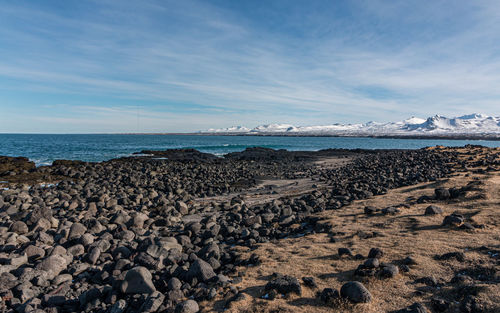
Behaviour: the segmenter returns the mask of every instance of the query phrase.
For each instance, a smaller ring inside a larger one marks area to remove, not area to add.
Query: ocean
[[[282,137],[260,136],[212,136],[178,135],[92,134],[0,134],[0,155],[13,156],[23,156],[27,157],[38,165],[50,165],[55,159],[81,160],[93,162],[131,155],[142,150],[162,150],[176,148],[191,148],[218,155],[222,155],[230,152],[241,151],[248,147],[253,147],[257,146],[278,149],[315,151],[328,148],[363,149],[416,149],[435,145],[452,146],[463,146],[467,144],[473,144],[491,147],[500,147],[500,141],[474,140],[415,139],[364,138],[352,137]]]

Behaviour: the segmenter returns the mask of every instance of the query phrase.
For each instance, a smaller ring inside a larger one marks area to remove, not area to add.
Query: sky
[[[349,0],[263,0],[241,1],[226,0],[138,1],[107,0],[91,1],[48,1],[0,0],[0,133],[108,133],[131,132],[186,132],[239,125],[250,127],[272,123],[290,123],[296,125],[325,125],[335,123],[383,122],[403,120],[411,116],[426,117],[438,114],[452,117],[475,112],[500,116],[500,6],[497,1]]]

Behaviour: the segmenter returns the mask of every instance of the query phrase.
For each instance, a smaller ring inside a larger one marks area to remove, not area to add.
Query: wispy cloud
[[[61,132],[69,124],[77,125],[76,130],[85,131],[85,127],[98,130],[137,131],[137,108],[143,109],[142,131],[182,131],[241,123],[250,126],[271,122],[292,122],[296,124],[395,120],[413,115],[425,116],[436,113],[456,115],[473,111],[498,114],[500,94],[500,66],[499,31],[500,10],[493,1],[462,2],[450,7],[449,2],[439,1],[425,4],[420,1],[393,2],[389,1],[290,2],[252,3],[252,10],[227,3],[188,1],[147,1],[136,3],[109,0],[75,5],[67,4],[57,7],[27,2],[14,2],[0,6],[0,86],[0,109],[15,114],[14,106],[32,109],[41,103],[49,104],[56,97],[58,103],[67,103],[67,109],[55,120],[50,107],[33,118],[42,130],[51,123],[60,124]],[[11,131],[16,125],[6,120],[0,131]],[[20,95],[27,92],[35,95],[27,100]],[[31,123],[16,123],[29,131]],[[96,118],[86,118],[90,111]]]

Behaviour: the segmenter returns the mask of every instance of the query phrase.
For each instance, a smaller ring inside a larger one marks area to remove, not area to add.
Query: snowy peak
[[[421,124],[425,122],[427,120],[425,119],[414,117],[412,117],[407,119],[401,122],[404,124],[411,125],[417,124]]]
[[[296,127],[290,124],[268,124],[270,125],[265,125],[259,126],[251,130],[251,132],[290,132],[296,130]]]
[[[475,113],[451,118],[440,115],[431,116],[426,119],[413,117],[397,122],[380,123],[371,121],[363,124],[341,124],[337,123],[329,125],[315,126],[296,126],[289,124],[274,124],[262,125],[251,129],[246,127],[240,126],[218,129],[210,129],[201,133],[237,133],[252,134],[256,135],[261,134],[285,134],[354,136],[357,135],[363,136],[392,135],[414,136],[429,135],[489,135],[500,136],[500,117],[487,116],[483,114]]]
[[[489,116],[482,114],[475,113],[468,115],[464,115],[460,117],[457,118],[459,119],[465,120],[468,119],[484,119],[489,117]]]
[[[210,133],[241,133],[239,132],[244,133],[248,132],[252,129],[247,128],[243,126],[234,126],[232,127],[216,129],[209,129],[206,131],[203,132]]]
[[[466,115],[454,118],[449,118],[437,115],[429,118],[423,123],[414,125],[416,130],[440,132],[446,132],[446,131],[462,133],[500,133],[500,117],[492,117],[481,114],[472,114],[470,115]]]

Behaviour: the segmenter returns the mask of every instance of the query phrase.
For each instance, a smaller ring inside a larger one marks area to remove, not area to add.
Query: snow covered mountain
[[[471,114],[458,117],[450,118],[443,116],[437,115],[424,119],[414,117],[401,121],[384,123],[370,122],[362,124],[337,124],[317,126],[296,126],[289,124],[276,124],[262,125],[251,129],[246,127],[238,126],[220,129],[210,129],[199,133],[238,134],[258,135],[263,134],[315,135],[364,136],[434,136],[479,135],[500,136],[500,116],[496,117],[479,114]]]
[[[251,129],[241,126],[233,126],[233,127],[217,129],[209,129],[205,131],[202,131],[202,133],[246,133],[251,131]]]

